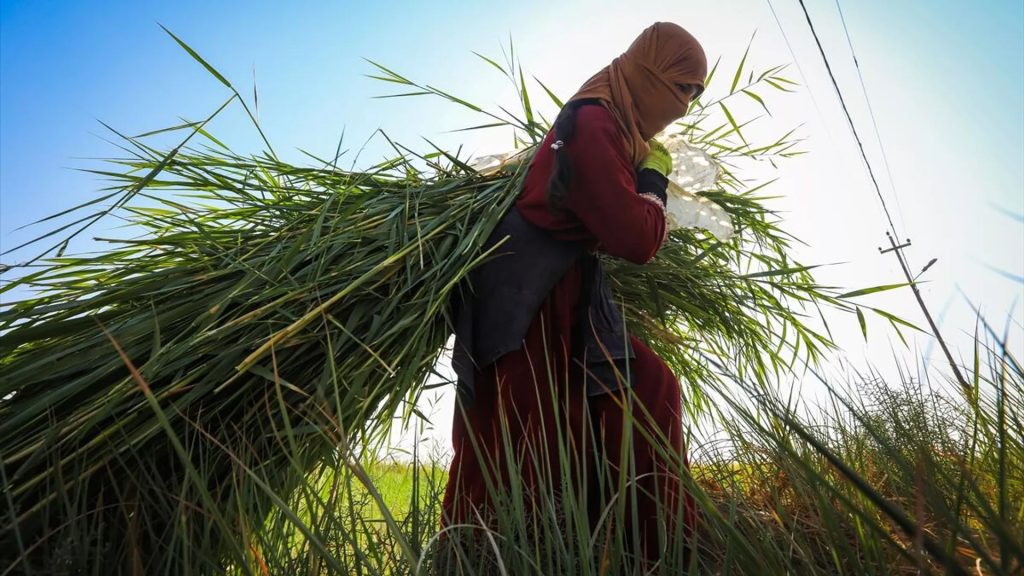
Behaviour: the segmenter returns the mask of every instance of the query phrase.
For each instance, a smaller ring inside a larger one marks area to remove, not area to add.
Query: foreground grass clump
[[[689,446],[695,460],[690,487],[698,502],[700,522],[694,542],[667,542],[664,564],[648,568],[652,574],[922,574],[1018,574],[1024,563],[1024,449],[1019,432],[1024,421],[1024,372],[1008,350],[997,346],[978,363],[968,398],[941,392],[924,393],[921,380],[886,382],[874,376],[829,386],[833,404],[809,419],[779,398],[751,388],[711,391],[725,408],[714,419],[723,426],[714,442]],[[516,482],[498,497],[497,519],[450,527],[442,538],[436,531],[445,476],[440,468],[417,461],[409,464],[366,464],[362,468],[338,467],[329,476],[340,497],[317,502],[321,523],[306,525],[332,550],[345,574],[632,574],[641,568],[622,546],[631,536],[612,529],[593,533],[566,528],[587,525],[585,508],[546,508],[539,521],[524,525],[523,502]],[[297,538],[278,547],[262,539],[256,548],[272,573],[296,573],[296,564],[281,558],[303,559],[301,573],[335,573],[307,539]],[[421,559],[413,566],[402,551],[407,546]],[[274,514],[278,526],[286,532],[284,517]]]

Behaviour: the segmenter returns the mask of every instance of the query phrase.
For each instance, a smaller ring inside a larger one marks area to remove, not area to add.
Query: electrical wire
[[[880,134],[875,116],[870,101],[859,63],[839,0],[836,0],[836,5],[856,70],[861,87],[863,96],[870,116],[878,145],[881,152],[883,162],[887,175],[892,196],[896,203],[897,214],[901,223],[905,223],[899,198],[894,181],[885,149]]]
[[[892,216],[879,185],[873,169],[864,149],[863,143],[857,131],[845,100],[839,87],[826,54],[805,5],[804,0],[799,0],[800,4],[811,32],[825,65],[826,69],[839,100],[845,116],[852,132],[874,188],[881,204],[890,228],[894,238],[899,238]]]

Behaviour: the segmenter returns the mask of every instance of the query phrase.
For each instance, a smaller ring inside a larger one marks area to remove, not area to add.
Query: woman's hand
[[[673,170],[673,163],[670,153],[664,145],[653,139],[648,142],[650,149],[637,171],[637,193],[646,200],[657,203],[663,212],[667,203],[667,196],[668,176]]]
[[[653,139],[648,142],[650,149],[639,167],[637,178],[637,192],[641,198],[656,205],[661,211],[667,222],[667,216],[666,212],[668,176],[673,170],[672,158],[668,150],[659,142]],[[668,234],[667,224],[661,240],[663,246]]]
[[[673,170],[673,164],[671,156],[669,152],[665,146],[656,140],[653,139],[648,142],[649,147],[649,151],[640,165],[640,170],[647,168],[653,169],[667,178]]]

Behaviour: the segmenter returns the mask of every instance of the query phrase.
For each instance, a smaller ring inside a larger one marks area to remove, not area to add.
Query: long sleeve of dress
[[[665,237],[666,225],[664,212],[657,204],[638,195],[635,172],[626,154],[622,138],[610,113],[601,106],[583,106],[577,113],[576,133],[567,149],[572,163],[572,181],[566,197],[567,206],[599,241],[598,248],[611,255],[642,265],[653,258]]]

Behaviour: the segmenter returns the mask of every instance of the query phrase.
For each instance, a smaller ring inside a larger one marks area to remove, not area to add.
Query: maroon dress
[[[559,432],[563,435],[562,446],[569,446],[572,482],[593,482],[595,465],[618,470],[623,429],[623,393],[615,392],[587,396],[579,371],[570,369],[569,352],[582,281],[581,266],[577,261],[554,286],[535,315],[521,347],[475,373],[475,394],[471,403],[456,400],[453,434],[454,454],[443,504],[444,524],[478,522],[474,507],[485,517],[488,500],[485,476],[496,478],[498,487],[507,485],[506,460],[510,456],[521,463],[525,493],[560,486]],[[664,240],[666,224],[661,208],[637,194],[635,171],[626,152],[625,141],[609,111],[595,104],[578,109],[575,135],[566,147],[572,166],[572,178],[565,202],[571,213],[556,217],[547,210],[546,188],[554,163],[550,132],[533,160],[516,205],[524,218],[560,239],[585,242],[588,247],[641,265],[652,259]],[[636,355],[631,361],[633,369],[634,415],[638,422],[651,422],[669,438],[672,448],[685,460],[681,424],[681,388],[671,369],[638,338],[629,336]],[[638,488],[637,509],[643,532],[651,534],[643,548],[649,557],[657,554],[657,509],[673,510],[681,494],[685,497],[685,533],[693,533],[693,499],[682,491],[678,476],[666,473],[666,466],[638,432],[633,432],[633,448]],[[591,519],[599,518],[610,496],[592,484],[587,490]],[[552,475],[540,479],[533,470],[550,470]],[[593,457],[594,438],[603,456]],[[516,455],[506,454],[506,446],[511,446]],[[658,494],[657,498],[643,497],[643,493]]]

